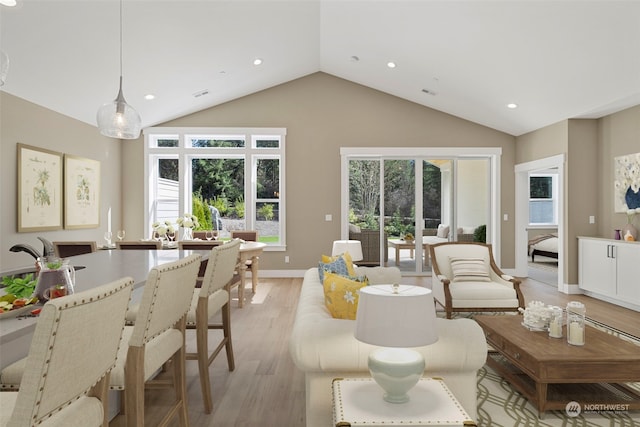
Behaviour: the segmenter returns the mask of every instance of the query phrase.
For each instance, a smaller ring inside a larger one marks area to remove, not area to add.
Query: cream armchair
[[[451,318],[453,312],[517,311],[519,307],[525,308],[524,298],[520,290],[520,280],[505,274],[495,264],[490,244],[459,242],[448,242],[431,245],[430,250],[432,265],[432,286],[434,299],[445,308],[447,318]]]

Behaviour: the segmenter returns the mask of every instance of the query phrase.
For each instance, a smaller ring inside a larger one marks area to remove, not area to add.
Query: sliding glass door
[[[492,207],[492,190],[491,157],[443,157],[437,158],[414,156],[365,156],[351,155],[343,158],[348,191],[343,193],[343,223],[347,225],[342,237],[361,241],[364,259],[359,263],[366,265],[396,265],[406,274],[430,272],[429,245],[440,242],[486,240],[487,231],[496,228],[490,220]]]

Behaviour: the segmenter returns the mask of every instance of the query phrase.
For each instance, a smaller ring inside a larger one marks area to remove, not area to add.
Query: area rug
[[[478,373],[478,426],[487,427],[603,427],[640,427],[640,411],[627,411],[622,408],[585,408],[576,416],[575,412],[569,411],[548,411],[543,418],[539,420],[537,409],[530,403],[505,380],[489,367],[485,365]],[[590,321],[591,325],[640,346],[640,339],[610,328],[605,325]],[[640,392],[640,383],[627,384]]]

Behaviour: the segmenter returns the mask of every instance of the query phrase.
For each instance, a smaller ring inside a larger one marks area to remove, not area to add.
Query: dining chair
[[[116,249],[129,250],[158,250],[162,249],[162,241],[116,241]]]
[[[186,353],[187,360],[197,360],[198,364],[201,387],[205,410],[208,415],[213,408],[209,372],[209,366],[222,349],[226,348],[227,363],[230,371],[235,369],[231,335],[231,301],[229,289],[237,268],[240,243],[238,239],[226,244],[215,247],[211,250],[201,288],[194,291],[190,308],[187,317],[186,329],[196,329],[196,353]],[[213,351],[209,354],[208,329],[222,329],[223,337]],[[211,323],[211,319],[221,313],[221,323]]]
[[[144,398],[145,384],[151,388],[174,388],[176,398],[174,402],[158,425],[163,426],[168,425],[174,416],[178,417],[180,427],[189,426],[185,376],[185,324],[192,298],[198,270],[201,258],[201,254],[193,254],[176,261],[160,265],[151,269],[144,286],[141,300],[133,326],[125,326],[123,334],[123,344],[118,353],[118,359],[110,377],[110,389],[123,390],[124,409],[127,427],[144,426]],[[169,360],[173,368],[172,380],[160,380],[152,377]]]
[[[56,256],[60,258],[64,258],[83,254],[96,252],[97,248],[97,243],[94,241],[59,241],[55,242],[52,242],[54,248],[54,252]]]
[[[0,392],[0,425],[21,427],[34,426],[80,427],[99,426],[108,427],[108,401],[107,396],[110,372],[115,364],[123,333],[125,314],[130,300],[133,282],[132,278],[124,278],[96,288],[48,301],[42,308],[37,322],[28,355],[23,361],[23,373],[19,392]]]
[[[178,241],[178,248],[181,250],[210,250],[215,247],[223,244],[225,242],[219,240],[203,241],[188,241]],[[202,260],[198,274],[198,279],[196,285],[197,289],[202,285],[202,281],[205,274],[206,268],[209,260]]]
[[[240,239],[246,241],[258,242],[258,232],[255,230],[236,230],[231,232],[231,239]],[[255,256],[251,259],[247,259],[245,262],[245,268],[244,274],[246,271],[250,271],[252,275],[252,292],[256,293],[256,288],[255,284],[258,281],[253,277],[254,271],[257,271],[257,263],[259,262],[259,256]],[[239,286],[243,286],[242,291],[239,291],[240,306],[244,305],[243,304],[244,286],[245,281],[243,280]],[[253,269],[252,265],[256,263]]]

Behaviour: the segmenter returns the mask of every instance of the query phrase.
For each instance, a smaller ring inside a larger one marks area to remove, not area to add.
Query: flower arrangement
[[[404,236],[404,240],[408,242],[410,242],[414,240],[414,238],[413,234],[409,233],[406,233]]]
[[[172,223],[170,221],[166,220],[162,222],[157,221],[152,224],[152,226],[154,233],[158,235],[159,237],[163,237],[167,235],[168,234],[172,234],[176,231],[175,230]]]
[[[523,320],[524,325],[531,328],[543,329],[548,327],[552,312],[551,307],[546,305],[540,301],[530,301],[525,309],[519,308],[519,312],[523,314],[524,319]]]
[[[179,217],[176,221],[179,226],[185,228],[193,229],[194,228],[198,228],[199,226],[199,222],[196,216],[193,215],[188,213],[185,213],[183,217]]]

